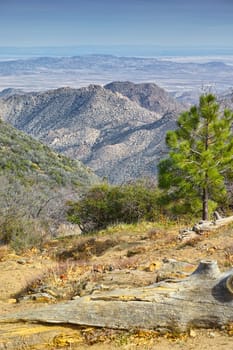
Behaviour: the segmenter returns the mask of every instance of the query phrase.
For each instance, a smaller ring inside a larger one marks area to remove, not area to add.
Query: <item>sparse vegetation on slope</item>
[[[0,121],[0,175],[11,175],[25,183],[49,183],[52,185],[67,185],[76,186],[80,185],[80,188],[88,186],[98,178],[86,167],[81,164],[81,162],[72,160],[60,154],[54,152],[48,147],[26,135],[25,133],[19,131],[2,121]]]
[[[77,198],[88,189],[91,184],[97,182],[97,178],[92,172],[77,161],[71,160],[61,155],[57,154],[42,144],[4,122],[0,120],[0,239],[2,242],[9,243],[16,249],[22,249],[27,246],[38,245],[48,233],[54,234],[54,229],[61,222],[65,220],[65,201],[71,198]]]

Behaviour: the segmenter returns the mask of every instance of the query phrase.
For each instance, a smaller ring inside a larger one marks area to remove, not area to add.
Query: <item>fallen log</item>
[[[219,214],[215,215],[216,219],[212,221],[207,221],[203,220],[196,224],[191,228],[181,230],[178,236],[178,239],[182,241],[195,239],[196,238],[206,232],[209,232],[214,231],[222,227],[231,223],[233,223],[233,216],[230,216],[225,218],[221,218]]]
[[[1,317],[0,322],[15,322],[20,321],[59,324],[72,324],[86,326],[106,327],[116,329],[152,329],[160,331],[168,330],[178,332],[188,331],[191,328],[213,328],[221,327],[229,323],[233,322],[233,269],[225,273],[220,272],[216,261],[201,261],[196,270],[188,277],[184,279],[165,281],[153,284],[147,287],[131,289],[119,289],[108,292],[95,292],[89,296],[81,297],[71,301],[47,306],[40,309],[28,310],[24,312],[12,315]]]

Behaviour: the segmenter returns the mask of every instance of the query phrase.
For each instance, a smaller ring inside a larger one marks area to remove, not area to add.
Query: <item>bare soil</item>
[[[108,290],[118,287],[138,286],[147,285],[166,278],[184,277],[191,273],[202,259],[210,259],[217,260],[221,270],[227,270],[233,267],[233,226],[228,226],[218,231],[203,235],[198,239],[183,243],[177,239],[179,227],[162,229],[150,224],[140,226],[136,229],[123,227],[101,235],[94,236],[69,236],[48,242],[41,250],[33,249],[21,255],[17,255],[7,247],[0,247],[0,315],[14,313],[27,308],[39,308],[43,304],[71,299],[72,297],[90,294],[96,289]],[[20,323],[8,324],[0,323],[0,349],[42,349],[77,349],[82,350],[90,348],[94,350],[121,349],[148,349],[193,349],[197,350],[212,349],[233,349],[233,326],[220,330],[211,329],[205,330],[201,329],[193,330],[188,334],[158,334],[152,331],[118,331],[61,325],[51,325]]]

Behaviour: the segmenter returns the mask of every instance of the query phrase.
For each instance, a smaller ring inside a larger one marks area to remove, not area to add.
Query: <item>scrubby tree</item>
[[[157,187],[151,182],[140,180],[134,182],[125,184],[120,186],[115,184],[115,186],[104,183],[93,187],[84,195],[82,199],[76,202],[70,201],[68,204],[68,220],[73,223],[78,224],[83,233],[94,231],[105,228],[109,225],[120,223],[134,223],[143,220],[149,220],[151,221],[157,218],[159,209],[157,204],[158,194]]]
[[[230,110],[226,109],[222,111],[213,94],[207,94],[200,97],[199,105],[191,107],[189,111],[182,113],[178,119],[176,130],[167,132],[166,139],[166,144],[170,150],[168,158],[161,161],[158,166],[159,174],[159,186],[166,190],[168,200],[172,200],[175,204],[177,210],[182,208],[185,211],[195,211],[202,210],[202,220],[208,220],[210,211],[214,209],[221,200],[226,197],[226,181],[233,171],[233,137],[231,129],[233,120],[233,114]]]
[[[63,188],[56,186],[52,188],[45,183],[33,183],[33,178],[27,177],[27,180],[21,181],[14,176],[0,174],[0,243],[8,244],[18,251],[26,249],[33,245],[39,246],[43,240],[56,234],[58,226],[65,221],[66,215],[66,207],[65,205],[67,198],[78,198],[73,194],[71,189],[67,187]]]

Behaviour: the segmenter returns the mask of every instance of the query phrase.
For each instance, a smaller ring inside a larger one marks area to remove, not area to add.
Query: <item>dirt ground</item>
[[[69,236],[48,242],[41,250],[33,249],[21,255],[17,255],[7,247],[0,247],[0,315],[13,314],[27,308],[39,308],[47,303],[70,299],[76,295],[83,296],[91,293],[95,288],[135,287],[150,284],[168,277],[184,277],[191,273],[202,259],[217,260],[220,268],[223,271],[233,268],[233,227],[229,226],[216,232],[203,235],[197,240],[184,243],[177,239],[179,228],[159,228],[154,225],[145,224],[136,229],[123,227],[117,230],[93,237]],[[174,349],[216,350],[233,348],[233,328],[220,330],[210,329],[206,330],[200,329],[191,330],[189,334],[175,335],[167,334],[159,335],[151,331],[126,332],[71,326],[22,323],[0,323],[0,350],[35,349],[77,349],[82,350],[87,349],[100,350],[123,349],[127,350],[140,349],[144,350],[155,349],[167,350]],[[46,294],[40,293],[46,290]]]

